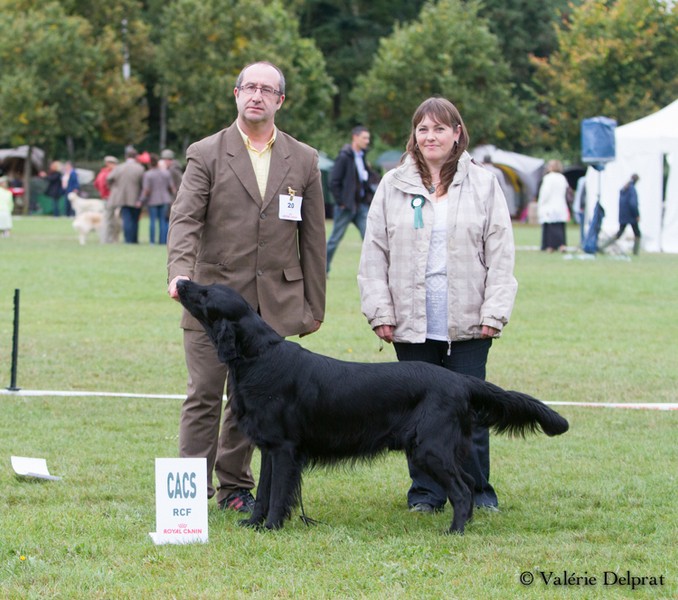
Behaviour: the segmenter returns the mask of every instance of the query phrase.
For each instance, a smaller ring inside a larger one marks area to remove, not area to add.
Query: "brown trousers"
[[[212,479],[213,470],[218,480],[217,502],[221,502],[233,491],[240,488],[252,489],[255,484],[250,467],[254,447],[246,436],[237,429],[228,403],[223,411],[223,422],[220,428],[224,388],[227,376],[227,367],[218,360],[216,349],[204,331],[184,330],[184,340],[185,358],[188,371],[187,397],[182,406],[179,433],[179,451],[181,457],[207,457],[208,498],[215,495]]]

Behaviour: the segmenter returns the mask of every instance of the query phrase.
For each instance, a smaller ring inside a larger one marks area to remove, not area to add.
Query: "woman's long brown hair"
[[[413,159],[424,184],[428,188],[432,183],[431,175],[419,148],[416,142],[416,128],[427,115],[434,121],[451,127],[456,130],[461,127],[461,134],[458,141],[454,145],[451,152],[441,169],[440,176],[440,183],[445,193],[449,187],[456,173],[459,159],[469,144],[469,136],[465,125],[457,108],[447,99],[438,97],[431,97],[421,103],[413,115],[411,133],[405,150]]]

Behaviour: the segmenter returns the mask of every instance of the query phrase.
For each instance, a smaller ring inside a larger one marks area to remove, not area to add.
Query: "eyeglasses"
[[[254,95],[258,89],[261,93],[263,97],[271,98],[274,96],[281,96],[282,92],[271,87],[266,85],[260,86],[255,84],[249,83],[239,86],[239,90],[243,93],[247,95]]]

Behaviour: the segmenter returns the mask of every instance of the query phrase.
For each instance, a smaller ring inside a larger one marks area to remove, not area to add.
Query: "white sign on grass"
[[[11,456],[11,463],[14,470],[18,475],[43,479],[54,480],[60,480],[60,477],[50,475],[45,458],[40,458],[23,457],[15,456]]]
[[[155,544],[177,543],[207,542],[208,536],[206,458],[155,458],[156,507],[156,531],[150,534]]]

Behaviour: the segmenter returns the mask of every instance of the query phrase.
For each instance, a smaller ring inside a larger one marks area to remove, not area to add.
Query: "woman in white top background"
[[[566,224],[570,216],[567,201],[568,194],[571,190],[568,182],[562,171],[562,163],[557,160],[552,160],[547,163],[546,172],[542,180],[538,196],[538,207],[537,212],[539,222],[542,226],[542,239],[541,250],[549,252],[556,250],[563,252],[566,248]]]

